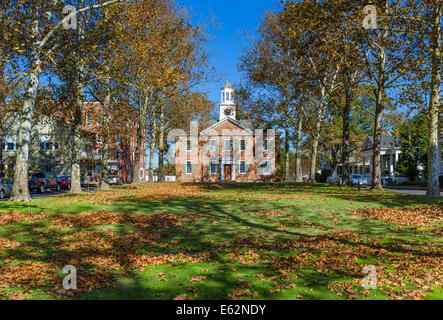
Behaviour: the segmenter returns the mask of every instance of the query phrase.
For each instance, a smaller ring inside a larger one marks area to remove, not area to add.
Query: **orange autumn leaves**
[[[352,213],[353,214],[358,216],[381,220],[386,222],[404,225],[414,227],[423,226],[423,227],[439,223],[443,223],[443,207],[434,205],[432,206],[399,209],[379,208],[368,208],[360,209]]]
[[[61,288],[62,278],[57,274],[65,265],[73,264],[79,269],[79,288],[74,294],[79,294],[100,288],[113,286],[115,282],[115,275],[108,272],[114,270],[123,270],[124,274],[133,270],[153,265],[160,265],[180,261],[188,263],[195,263],[208,260],[210,255],[204,252],[189,254],[184,252],[176,253],[157,254],[153,252],[144,255],[140,250],[147,247],[157,247],[171,249],[171,245],[161,240],[171,232],[163,232],[164,228],[183,225],[180,220],[186,218],[164,213],[149,215],[97,212],[87,212],[83,214],[72,215],[56,214],[52,215],[37,213],[6,213],[0,215],[0,227],[15,225],[18,231],[10,233],[7,238],[0,237],[1,248],[0,252],[5,258],[0,268],[0,288],[18,288],[22,290],[8,292],[8,298],[23,297],[23,290],[28,292],[39,287],[43,287],[43,292],[51,296],[66,295],[73,294]],[[134,231],[121,232],[103,231],[95,229],[96,226],[121,225],[123,223]],[[22,235],[30,237],[29,241],[23,243],[10,238]],[[64,228],[72,228],[75,230],[65,233],[59,232]],[[95,266],[92,270],[86,266]],[[156,228],[155,232],[149,228]]]
[[[354,299],[373,292],[362,291],[363,266],[369,264],[377,266],[379,291],[395,299],[420,299],[443,283],[441,244],[430,242],[422,245],[390,239],[389,243],[370,234],[339,228],[335,231],[315,225],[316,233],[330,232],[319,235],[310,235],[313,221],[303,215],[303,211],[287,212],[292,206],[250,210],[244,204],[231,201],[234,206],[243,206],[237,218],[251,222],[245,229],[229,218],[231,226],[240,228],[232,238],[222,236],[226,221],[222,218],[213,220],[211,202],[226,203],[227,197],[238,198],[236,190],[225,189],[230,192],[207,192],[212,188],[203,185],[160,184],[156,185],[130,186],[92,195],[62,196],[37,204],[43,212],[52,205],[71,205],[79,202],[88,204],[88,211],[77,214],[55,214],[12,212],[0,214],[0,297],[23,299],[37,289],[55,298],[69,297],[72,293],[62,289],[61,269],[68,264],[76,265],[79,271],[79,290],[76,295],[102,288],[115,286],[117,275],[129,276],[132,271],[142,271],[149,266],[169,266],[179,262],[190,268],[197,263],[224,264],[224,271],[234,275],[235,289],[228,288],[224,294],[231,299],[254,299],[260,297],[272,297],[284,290],[298,290],[301,285],[313,289],[321,285],[344,298]],[[387,222],[426,226],[426,232],[432,232],[441,220],[442,209],[436,205],[409,209],[361,209],[351,213],[371,219],[379,219]],[[144,214],[106,211],[106,204],[120,205],[157,202],[172,201],[155,205],[165,206],[163,212]],[[178,299],[199,298],[195,294],[199,287],[214,281],[214,277],[194,273],[185,279],[193,285],[179,294]],[[280,219],[293,220],[304,235],[297,236],[283,229],[281,224],[274,225]],[[335,227],[335,219],[342,223],[347,213],[325,213],[323,222]],[[194,242],[195,238],[202,235],[201,228],[206,223],[211,226],[210,241]],[[244,273],[236,270],[250,267],[262,269],[246,279]],[[201,199],[202,203],[194,209],[186,209],[186,200]],[[321,281],[304,276],[299,270],[313,270]],[[264,292],[256,281],[270,281],[271,288]],[[171,210],[178,199],[181,212]],[[241,201],[254,197],[254,192],[249,192]],[[14,288],[19,290],[4,292],[3,288]],[[249,226],[259,221],[256,227]],[[352,216],[353,221],[361,218]]]

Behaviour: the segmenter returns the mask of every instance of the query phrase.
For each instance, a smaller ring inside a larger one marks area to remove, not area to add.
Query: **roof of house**
[[[201,135],[204,135],[213,133],[213,130],[227,122],[229,122],[236,126],[240,129],[245,131],[252,135],[253,133],[252,126],[253,125],[246,121],[238,121],[233,119],[229,117],[228,117],[224,119],[223,120],[216,123],[200,132]]]
[[[400,136],[391,136],[385,135],[381,137],[381,148],[384,149],[394,149],[399,147],[400,140]],[[368,136],[363,145],[363,151],[370,150],[374,149],[373,148],[373,136]]]

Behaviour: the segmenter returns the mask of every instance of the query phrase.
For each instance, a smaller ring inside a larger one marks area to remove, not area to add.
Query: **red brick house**
[[[231,181],[245,182],[268,181],[275,181],[279,179],[279,160],[276,148],[279,144],[279,138],[273,129],[269,130],[253,129],[247,121],[237,121],[233,96],[234,90],[228,80],[221,90],[221,99],[219,121],[213,125],[199,132],[191,129],[191,133],[179,135],[176,139],[175,156],[177,182],[208,182]]]
[[[135,152],[137,140],[137,128],[129,123],[127,128],[121,128],[120,134],[114,134],[111,138],[109,145],[109,152],[108,170],[113,174],[118,174],[122,179],[124,183],[131,183],[133,175],[133,165],[135,156]],[[94,160],[88,167],[89,170],[97,170],[100,164],[102,144],[101,140],[99,137],[99,120],[101,117],[103,112],[102,105],[98,102],[86,102],[83,107],[83,130],[96,134],[96,142]],[[145,181],[146,175],[146,149],[144,149],[141,154],[140,165],[140,176],[142,181]],[[146,139],[144,139],[143,145],[146,145]],[[132,112],[128,109],[128,113]]]

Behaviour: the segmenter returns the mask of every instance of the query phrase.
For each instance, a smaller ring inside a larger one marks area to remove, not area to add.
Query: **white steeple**
[[[224,85],[221,89],[221,97],[220,112],[219,121],[221,121],[225,119],[226,118],[236,119],[235,107],[234,98],[233,93],[234,95],[234,90],[229,80],[227,80]]]

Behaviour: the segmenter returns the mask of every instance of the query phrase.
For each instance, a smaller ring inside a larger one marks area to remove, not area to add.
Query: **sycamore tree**
[[[167,136],[165,132],[166,106],[171,97],[189,89],[206,80],[206,74],[209,69],[207,56],[203,47],[205,40],[204,31],[200,28],[192,25],[189,21],[189,17],[173,1],[145,0],[136,3],[123,12],[124,20],[128,23],[121,24],[118,31],[125,39],[125,44],[121,49],[120,63],[126,67],[124,74],[124,84],[130,88],[128,97],[137,112],[137,144],[134,157],[133,183],[140,183],[140,165],[141,153],[145,151],[145,141],[148,131],[157,134],[154,138],[150,135],[150,147],[154,146],[156,139],[162,153],[164,148],[163,138]]]
[[[368,84],[373,93],[375,106],[373,132],[373,156],[372,189],[382,189],[381,170],[381,140],[385,110],[388,104],[397,100],[399,90],[406,84],[403,80],[409,75],[406,71],[413,60],[414,52],[417,45],[417,40],[413,38],[411,34],[402,31],[409,22],[403,18],[408,6],[407,1],[400,1],[380,0],[371,5],[365,5],[361,13],[362,26],[356,29],[355,33],[359,40],[359,47],[365,55],[365,69]]]
[[[130,141],[131,137],[131,131],[128,125],[131,121],[133,112],[129,111],[129,103],[126,98],[128,90],[124,83],[124,77],[121,77],[125,70],[120,68],[123,66],[119,63],[119,57],[115,54],[124,43],[124,39],[121,33],[117,32],[117,26],[121,21],[123,6],[114,6],[106,8],[100,12],[100,16],[94,18],[97,22],[88,33],[88,37],[91,42],[90,49],[87,56],[85,76],[86,90],[88,96],[92,96],[94,100],[100,102],[100,106],[97,111],[94,107],[88,116],[96,120],[95,132],[97,136],[98,144],[100,151],[100,181],[99,188],[105,190],[110,188],[109,183],[108,163],[110,158],[110,147],[112,143],[118,148],[116,137]]]
[[[417,15],[419,24],[417,27],[423,32],[423,43],[428,52],[427,57],[427,64],[429,72],[429,104],[427,109],[428,123],[428,138],[427,171],[427,196],[434,197],[440,196],[439,176],[441,165],[441,156],[439,150],[439,126],[441,106],[440,100],[441,80],[441,73],[442,69],[441,65],[442,51],[442,27],[443,1],[439,0],[427,0],[419,1],[422,6],[418,8],[421,15]]]
[[[373,188],[381,188],[380,169],[380,140],[382,129],[382,116],[389,90],[391,88],[391,98],[397,97],[405,105],[413,110],[417,109],[427,114],[428,120],[427,143],[428,147],[427,164],[427,196],[440,196],[439,177],[441,162],[439,151],[439,121],[440,109],[441,59],[442,44],[441,30],[443,2],[439,0],[410,1],[376,1],[372,10],[378,10],[372,19],[376,19],[377,26],[373,28],[372,33],[366,33],[362,43],[372,52],[367,59],[367,67],[368,77],[372,82],[376,98],[375,102],[376,106],[374,129],[374,157]]]
[[[288,1],[279,16],[279,24],[283,26],[287,30],[284,36],[292,54],[299,56],[306,56],[305,62],[299,65],[300,71],[303,75],[303,86],[308,93],[307,97],[309,101],[308,107],[304,109],[304,113],[308,128],[308,132],[311,140],[311,161],[309,181],[314,182],[317,165],[318,151],[321,129],[324,124],[328,105],[332,94],[336,86],[337,78],[341,65],[341,60],[337,59],[331,60],[323,39],[327,39],[329,29],[317,28],[318,22],[316,15],[320,12],[324,11],[323,5],[317,1],[308,1],[294,2]]]
[[[18,44],[19,48],[18,52],[23,60],[27,70],[23,74],[26,79],[26,83],[24,89],[19,130],[18,147],[17,151],[14,175],[14,185],[12,193],[11,201],[31,201],[28,185],[29,147],[30,149],[31,130],[34,117],[34,108],[40,82],[40,76],[42,71],[50,61],[50,57],[54,48],[58,46],[57,39],[58,31],[65,27],[69,27],[73,26],[72,22],[76,15],[95,9],[97,9],[120,2],[119,0],[101,1],[94,2],[93,4],[75,10],[71,7],[64,9],[65,5],[56,1],[28,0],[21,0],[15,2],[11,10],[15,19],[14,21],[19,40]]]
[[[303,136],[303,126],[305,122],[306,94],[306,86],[304,82],[303,65],[307,63],[308,48],[303,41],[291,41],[290,35],[294,32],[291,28],[290,23],[282,24],[281,13],[269,13],[264,17],[259,30],[259,38],[251,43],[249,47],[244,52],[240,60],[239,68],[245,74],[248,84],[258,92],[263,91],[268,101],[260,106],[264,110],[260,114],[268,115],[268,123],[283,129],[285,138],[284,146],[285,160],[285,180],[289,180],[289,143],[293,136],[296,136],[297,143],[296,150],[296,181],[302,181],[301,170],[301,143]],[[272,107],[267,111],[265,107]]]
[[[169,88],[172,90],[165,93],[164,99],[167,99],[161,106],[159,115],[154,121],[158,122],[157,144],[158,166],[158,182],[164,182],[165,170],[164,166],[165,160],[165,156],[171,146],[167,140],[167,133],[175,129],[181,129],[187,132],[189,131],[190,121],[198,121],[201,123],[206,123],[211,110],[214,108],[214,104],[207,98],[207,93],[201,92],[194,92],[190,90],[177,90],[177,88]],[[150,161],[154,152],[150,148]],[[149,171],[153,169],[150,162]]]
[[[12,9],[13,4],[6,2],[2,2],[0,5],[0,30],[2,30],[2,36],[0,40],[0,120],[0,142],[3,143],[4,139],[4,134],[8,129],[13,120],[18,116],[16,100],[16,92],[20,85],[21,75],[17,58],[20,53],[20,48],[16,46],[18,39],[14,30],[14,26],[13,22],[15,19]],[[3,152],[0,150],[0,177],[3,177],[4,165]]]
[[[401,103],[411,112],[419,112],[424,113],[427,117],[427,195],[431,197],[436,197],[440,195],[439,177],[441,162],[441,157],[439,151],[439,124],[441,108],[440,98],[441,72],[441,59],[442,45],[441,30],[443,2],[440,0],[433,0],[413,1],[407,1],[407,6],[403,14],[401,28],[397,31],[403,33],[410,35],[416,43],[412,55],[413,59],[410,64],[406,67],[405,87],[400,90]]]
[[[321,33],[326,37],[324,51],[329,53],[336,61],[339,61],[340,70],[337,76],[337,80],[338,84],[331,100],[335,108],[335,113],[341,117],[342,121],[342,151],[341,149],[343,172],[343,184],[348,185],[350,176],[349,167],[352,150],[351,141],[351,115],[354,101],[358,93],[359,87],[364,77],[362,73],[363,63],[365,57],[358,49],[358,39],[355,35],[354,30],[359,27],[360,21],[358,13],[361,8],[360,3],[345,1],[335,1],[332,3],[325,3],[317,19],[326,19],[325,26],[319,28],[327,28]]]

